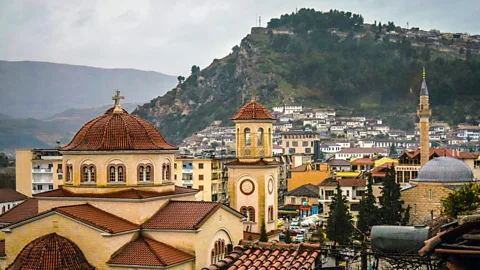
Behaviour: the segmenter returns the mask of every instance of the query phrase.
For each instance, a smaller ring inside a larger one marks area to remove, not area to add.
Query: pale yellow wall
[[[97,180],[97,186],[107,186],[108,177],[107,170],[109,164],[116,163],[124,164],[126,168],[126,186],[133,186],[137,185],[137,168],[140,163],[145,163],[148,161],[153,164],[154,170],[153,180],[155,184],[162,184],[162,167],[163,163],[171,163],[172,179],[173,181],[173,167],[174,155],[167,153],[163,154],[155,153],[124,153],[94,154],[86,155],[88,154],[75,155],[64,151],[63,156],[64,171],[66,172],[66,164],[73,164],[73,185],[80,185],[81,175],[81,166],[85,163],[92,163],[96,166]],[[66,182],[67,178],[65,174],[64,178]]]
[[[146,231],[145,234],[154,239],[168,244],[177,248],[195,255],[196,269],[200,269],[210,265],[210,252],[214,242],[220,237],[225,237],[225,235],[230,235],[229,239],[225,239],[227,244],[231,241],[235,247],[243,236],[243,226],[240,218],[223,209],[220,209],[214,214],[203,224],[198,232],[180,231]]]
[[[87,203],[91,204],[93,206],[112,214],[123,218],[137,224],[140,224],[144,222],[154,214],[166,203],[168,199],[160,199],[142,202],[120,201],[103,201],[85,198],[78,198],[74,200],[57,200],[39,199],[39,212],[46,211],[56,207],[71,205],[75,205]],[[194,195],[188,195],[181,197],[175,197],[176,200],[190,201],[195,200]]]
[[[245,227],[252,225],[252,232],[260,232],[261,221],[265,219],[267,231],[274,230],[276,229],[276,222],[268,223],[268,203],[272,203],[274,206],[274,220],[276,220],[278,215],[278,167],[254,167],[241,166],[237,167],[228,167],[229,177],[230,201],[230,206],[239,212],[242,206],[255,206],[256,223],[250,224],[250,222],[245,222]],[[240,183],[245,179],[251,179],[255,184],[255,191],[250,195],[244,195],[240,190]],[[268,194],[267,189],[267,184],[269,178],[272,178],[274,183],[274,191],[272,194]]]
[[[319,135],[308,134],[314,137],[312,138],[303,138],[301,137],[306,135],[286,135],[282,136],[282,148],[284,149],[284,153],[289,153],[289,148],[293,148],[295,149],[295,153],[310,154],[312,154],[313,156],[314,150],[313,143],[315,140],[319,140]],[[297,136],[297,138],[287,138],[284,136]],[[297,142],[299,146],[293,146],[293,142]],[[303,146],[303,142],[307,142],[309,146]],[[307,148],[311,151],[307,153]],[[287,145],[288,142],[288,147]],[[299,165],[298,163],[297,166]]]
[[[27,196],[31,197],[32,195],[32,153],[30,149],[17,149],[16,152],[16,190],[21,193]]]
[[[110,237],[103,237],[99,231],[90,228],[84,225],[55,214],[50,216],[43,218],[13,229],[11,233],[6,233],[6,244],[7,264],[11,264],[20,252],[27,244],[40,237],[53,232],[70,240],[76,244],[81,249],[89,263],[98,269],[109,269],[106,263],[112,254],[125,244],[130,241],[136,238],[136,233],[131,233]]]
[[[260,121],[252,122],[239,121],[235,121],[236,125],[236,153],[237,157],[242,158],[251,158],[268,157],[272,157],[273,152],[272,149],[272,121],[268,121],[264,122]],[[250,128],[251,140],[251,145],[249,146],[246,145],[244,129]],[[257,139],[258,129],[261,128],[264,130],[263,135],[263,145],[258,146]]]
[[[4,259],[0,259],[0,269],[5,269],[7,266],[6,260]]]

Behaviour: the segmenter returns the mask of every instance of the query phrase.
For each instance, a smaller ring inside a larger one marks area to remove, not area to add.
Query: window
[[[63,173],[63,164],[58,164],[57,167],[57,173]]]
[[[152,167],[149,165],[147,165],[145,169],[145,178],[144,176],[145,181],[151,181],[151,173]]]
[[[144,181],[144,179],[145,167],[142,165],[138,167],[138,177],[137,175],[138,180],[136,181]]]
[[[38,189],[39,191],[43,189],[43,186],[42,185],[38,185]]]
[[[269,221],[273,221],[274,219],[274,210],[273,206],[269,206],[268,209],[268,215]]]
[[[202,191],[204,190],[204,186],[203,185],[199,185],[199,190]]]
[[[73,180],[73,166],[71,165],[67,165],[67,182],[72,182]]]
[[[334,196],[334,191],[330,190],[326,191],[325,190],[325,195],[326,199],[328,199],[333,196]]]
[[[118,182],[124,182],[125,180],[124,176],[124,172],[125,170],[123,166],[119,166],[117,170],[118,170]]]
[[[431,188],[429,191],[429,200],[433,200],[433,192]]]
[[[350,206],[350,210],[353,211],[359,211],[360,209],[360,204],[351,204]]]
[[[346,192],[346,196],[349,197],[350,195],[350,190],[347,190]]]
[[[49,185],[49,190],[53,190],[53,185]]]
[[[174,180],[177,180],[177,175],[174,175]]]
[[[296,198],[292,197],[291,200],[291,204],[296,204]]]
[[[302,144],[303,147],[308,147],[309,145],[308,141],[303,141]]]
[[[292,141],[292,147],[298,147],[298,142],[296,141]]]
[[[199,180],[204,180],[204,175],[199,175]]]
[[[413,211],[414,215],[417,215],[417,206],[415,203],[413,206]]]
[[[304,197],[302,198],[301,199],[302,205],[304,201],[305,202],[308,200]]]
[[[88,182],[89,180],[89,173],[88,168],[87,166],[83,166],[82,171],[82,182]]]
[[[288,141],[287,143],[286,141],[286,147],[289,147],[290,146]]]
[[[116,176],[116,170],[114,166],[110,166],[109,169],[109,182],[115,182]]]
[[[6,212],[5,206],[2,206],[2,213],[1,211],[2,214]]]
[[[63,175],[61,174],[58,175],[58,180],[63,180]]]
[[[248,216],[249,214],[248,220],[251,222],[255,222],[255,209],[253,207],[249,207],[248,210]]]
[[[162,166],[162,181],[167,182],[169,182],[171,179],[171,167],[170,163],[164,163]],[[191,166],[191,162],[189,165]],[[154,167],[150,168],[153,169],[153,168]]]
[[[311,153],[311,148],[305,148],[305,153]]]
[[[95,166],[91,165],[90,168],[90,181],[92,182],[96,182],[96,170]]]
[[[251,144],[251,137],[250,130],[249,128],[245,128],[244,130],[244,134],[245,146],[250,146]]]
[[[174,167],[174,169],[177,169],[177,164],[175,162]]]
[[[203,163],[199,163],[199,169],[203,169],[204,168],[204,164]]]
[[[225,258],[225,254],[227,253],[227,248],[225,245],[225,241],[222,239],[217,239],[219,240],[215,241],[214,246],[211,252],[211,264],[214,264]]]
[[[257,131],[257,146],[263,146],[263,140],[264,132],[263,128],[259,128]]]

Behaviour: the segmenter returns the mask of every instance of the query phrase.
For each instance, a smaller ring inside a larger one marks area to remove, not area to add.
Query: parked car
[[[302,227],[310,227],[315,224],[315,221],[314,221],[310,219],[307,219],[301,222],[301,224]]]
[[[300,243],[304,241],[304,234],[297,234],[295,237],[294,242],[296,243]]]
[[[291,220],[293,221],[289,224],[292,226],[299,226],[299,221],[297,220]]]

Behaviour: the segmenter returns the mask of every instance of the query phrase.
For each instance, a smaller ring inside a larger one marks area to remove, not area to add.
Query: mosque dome
[[[147,121],[139,117],[130,114],[117,106],[106,111],[103,115],[102,115],[86,123],[77,133],[69,144],[61,148],[62,151],[97,151],[136,150],[177,150],[177,147],[168,143],[154,126]]]
[[[473,180],[473,175],[472,171],[465,163],[460,160],[450,157],[439,157],[431,160],[426,163],[420,170],[417,178],[411,180],[419,182],[443,182],[447,183],[454,182],[467,182]]]
[[[26,245],[18,255],[13,263],[7,268],[12,270],[19,269],[95,269],[87,261],[83,253],[77,245],[71,241],[54,233],[52,233],[36,239]]]

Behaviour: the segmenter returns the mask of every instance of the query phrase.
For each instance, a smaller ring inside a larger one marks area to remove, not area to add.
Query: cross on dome
[[[121,108],[120,104],[120,100],[125,98],[125,97],[120,95],[120,91],[117,89],[114,96],[112,96],[112,100],[114,100],[114,107],[115,107],[113,112],[116,113],[121,113],[124,111]]]

